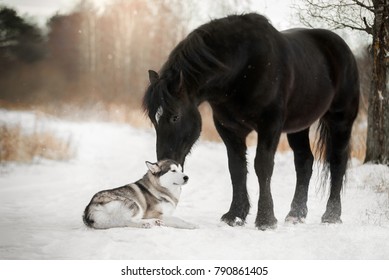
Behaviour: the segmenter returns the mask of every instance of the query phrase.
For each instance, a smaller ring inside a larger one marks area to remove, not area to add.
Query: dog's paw
[[[145,222],[141,224],[141,228],[148,229],[152,228],[154,226],[152,224],[148,222]]]
[[[155,225],[158,226],[165,226],[164,222],[162,221],[164,220],[156,219],[154,222]]]

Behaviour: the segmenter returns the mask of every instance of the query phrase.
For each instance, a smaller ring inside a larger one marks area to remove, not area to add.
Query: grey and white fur
[[[186,184],[189,178],[184,174],[181,166],[176,162],[172,160],[163,160],[156,163],[145,162],[148,168],[148,172],[139,180],[133,183],[117,188],[101,191],[95,194],[84,211],[83,220],[88,227],[98,229],[106,229],[116,227],[128,227],[149,228],[155,226],[166,226],[187,229],[193,229],[197,227],[172,215],[177,205],[181,192],[181,187]]]

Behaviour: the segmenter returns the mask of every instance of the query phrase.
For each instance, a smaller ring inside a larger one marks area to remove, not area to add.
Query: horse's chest
[[[234,131],[239,130],[242,128],[253,130],[256,129],[255,119],[257,119],[256,115],[258,112],[258,110],[252,110],[253,105],[252,107],[239,104],[239,107],[236,101],[235,103],[230,103],[221,105],[219,104],[217,105],[211,104],[213,110],[213,114],[214,118],[218,120],[219,124],[224,127]],[[254,111],[254,114],[249,112]]]

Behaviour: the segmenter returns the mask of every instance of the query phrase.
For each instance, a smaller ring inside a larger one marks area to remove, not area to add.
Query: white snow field
[[[284,222],[294,193],[295,177],[292,152],[276,155],[272,187],[276,216],[279,222],[276,230],[258,231],[254,226],[258,196],[258,183],[253,169],[254,147],[248,150],[249,171],[248,185],[252,206],[245,227],[230,227],[220,222],[220,218],[229,208],[232,192],[227,165],[227,159],[224,144],[198,141],[186,161],[185,172],[191,177],[184,187],[175,215],[198,225],[198,229],[192,230],[158,227],[148,229],[120,228],[104,230],[94,230],[86,228],[81,217],[85,207],[96,192],[108,188],[116,187],[138,180],[146,171],[145,161],[155,161],[155,134],[153,129],[135,129],[127,125],[91,122],[76,123],[47,117],[36,118],[32,113],[0,110],[0,123],[19,123],[27,130],[37,126],[52,131],[63,137],[71,137],[77,148],[77,157],[69,162],[58,162],[43,160],[34,165],[10,164],[1,166],[0,181],[0,259],[138,259],[184,259],[275,259],[389,259],[389,204],[388,199],[389,167],[376,165],[362,165],[354,160],[348,171],[345,189],[342,196],[343,208],[343,224],[324,225],[319,222],[325,209],[327,194],[319,189],[318,166],[311,181],[308,205],[309,211],[305,224],[291,225]]]

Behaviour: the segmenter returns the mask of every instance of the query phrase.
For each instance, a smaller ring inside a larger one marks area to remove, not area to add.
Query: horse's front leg
[[[274,215],[273,202],[271,191],[271,180],[274,164],[274,157],[281,133],[281,125],[266,120],[262,122],[262,126],[259,126],[259,134],[257,147],[255,161],[255,169],[259,184],[260,190],[257,215],[255,223],[258,229],[263,230],[276,228],[277,220]]]
[[[214,119],[215,125],[217,130],[225,144],[227,149],[228,159],[228,165],[232,183],[233,191],[232,203],[228,212],[222,216],[221,220],[231,226],[240,226],[244,225],[246,217],[249,211],[250,207],[246,184],[247,176],[247,168],[246,151],[247,149],[245,141],[247,136],[250,131],[247,129],[241,129],[238,131],[233,130],[226,126],[221,124],[218,120]]]

